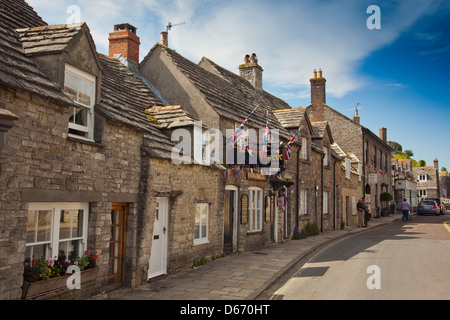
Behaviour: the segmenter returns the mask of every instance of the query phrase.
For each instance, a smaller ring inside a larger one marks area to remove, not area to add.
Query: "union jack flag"
[[[295,138],[298,133],[301,129],[303,127],[300,127],[288,143],[285,150],[285,160],[289,160],[290,159],[291,153]]]
[[[250,114],[239,127],[235,132],[233,138],[233,144],[236,145],[238,139],[244,132],[244,127],[246,123],[247,123],[249,119],[258,107],[258,106],[254,108],[254,109]]]
[[[267,143],[269,142],[269,135],[268,137],[269,133],[269,111],[267,111],[266,121],[266,125],[264,137],[264,142]]]

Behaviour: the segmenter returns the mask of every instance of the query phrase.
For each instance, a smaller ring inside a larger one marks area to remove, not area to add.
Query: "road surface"
[[[403,300],[418,299],[450,299],[450,214],[442,216],[414,216],[412,221],[400,221],[358,234],[339,239],[320,248],[303,259],[266,291],[258,299],[283,300],[310,300],[315,299],[328,300],[333,299],[384,300],[399,299]]]

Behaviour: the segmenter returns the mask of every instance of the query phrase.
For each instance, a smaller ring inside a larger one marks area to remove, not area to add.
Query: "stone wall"
[[[106,281],[107,265],[109,255],[110,219],[111,206],[113,202],[136,202],[139,188],[140,170],[140,154],[141,136],[136,131],[116,123],[112,124],[96,114],[96,121],[102,122],[103,133],[101,143],[88,143],[68,138],[68,121],[71,112],[69,108],[54,104],[48,100],[25,93],[7,89],[1,89],[0,98],[6,109],[21,117],[6,135],[5,146],[0,152],[0,222],[0,259],[1,263],[0,280],[0,298],[5,299],[18,299],[21,295],[22,276],[26,245],[26,229],[29,202],[90,202],[90,210],[88,233],[88,249],[98,251],[100,271],[96,288],[100,289]]]

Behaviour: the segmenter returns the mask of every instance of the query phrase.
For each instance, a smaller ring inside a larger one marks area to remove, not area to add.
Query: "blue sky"
[[[293,107],[306,106],[310,103],[309,79],[314,69],[322,69],[327,82],[327,104],[351,118],[358,102],[361,124],[378,134],[380,127],[386,127],[389,140],[397,141],[406,149],[411,149],[416,160],[424,159],[431,166],[435,157],[439,158],[439,165],[450,169],[450,149],[447,142],[450,101],[448,93],[450,86],[450,3],[446,0],[414,0],[402,1],[348,0],[342,1],[320,0],[297,1],[289,0],[109,0],[61,0],[56,2],[48,0],[27,0],[48,24],[63,24],[74,17],[87,22],[100,53],[108,53],[108,36],[115,24],[127,22],[135,26],[141,41],[141,60],[158,40],[168,23],[185,23],[169,30],[169,46],[192,61],[197,62],[204,56],[236,73],[245,55],[255,52],[264,71],[263,86],[265,90],[283,99]],[[381,29],[368,29],[366,22],[372,15],[366,10],[371,4],[380,7]],[[79,14],[69,10],[71,5],[78,6]]]

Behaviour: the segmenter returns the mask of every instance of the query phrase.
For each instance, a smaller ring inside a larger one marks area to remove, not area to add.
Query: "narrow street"
[[[447,299],[450,295],[450,284],[448,280],[450,272],[450,229],[446,223],[450,218],[446,216],[414,216],[412,221],[406,222],[400,221],[358,234],[339,239],[318,249],[300,261],[266,291],[259,299],[286,300],[317,299],[352,299],[371,300],[414,299],[429,300]]]

